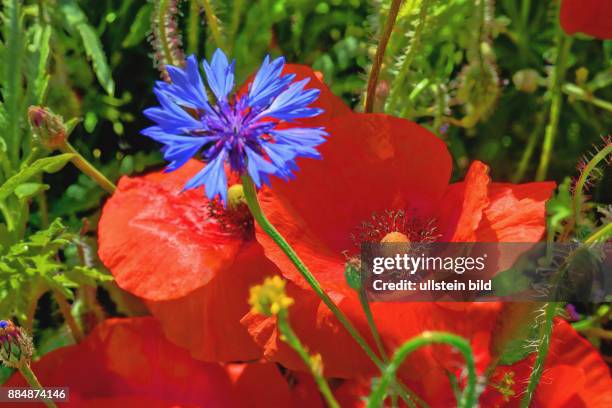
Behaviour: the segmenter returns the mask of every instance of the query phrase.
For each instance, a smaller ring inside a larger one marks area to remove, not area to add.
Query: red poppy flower
[[[86,339],[79,344],[58,349],[46,355],[31,366],[41,382],[48,387],[69,387],[70,407],[215,407],[267,407],[322,406],[321,400],[313,381],[306,375],[293,375],[290,384],[275,364],[231,364],[226,366],[194,360],[188,352],[168,342],[164,336],[158,323],[152,317],[144,318],[114,319],[108,320],[96,327]],[[26,386],[25,381],[20,374],[16,374],[4,385],[8,387]]]
[[[597,351],[568,324],[564,321],[558,321],[554,329],[549,352],[545,364],[543,374],[532,400],[533,406],[555,408],[608,407],[612,405],[612,380],[607,366]],[[481,407],[518,407],[526,389],[533,366],[535,355],[531,356],[511,366],[499,366],[493,374],[479,400]],[[436,391],[422,398],[432,407],[442,407],[456,405],[456,400],[446,373],[433,374],[425,371],[416,366],[415,370],[422,374],[423,387]],[[334,392],[342,407],[364,407],[363,398],[371,392],[370,379],[348,380]],[[473,343],[476,356],[488,355],[487,343]],[[478,371],[481,376],[485,366],[480,366]],[[486,328],[481,332],[486,338]],[[460,370],[455,368],[454,372],[458,375]]]
[[[443,141],[423,128],[412,122],[380,114],[350,114],[337,117],[326,124],[330,139],[319,148],[324,159],[319,162],[304,161],[299,164],[301,171],[292,183],[272,182],[272,188],[261,190],[260,197],[264,213],[289,242],[334,300],[361,327],[365,326],[354,293],[344,281],[346,254],[358,254],[360,241],[381,241],[390,233],[398,233],[412,242],[427,240],[432,241],[537,242],[545,232],[545,204],[555,185],[550,182],[516,185],[491,182],[485,164],[473,162],[463,182],[448,185],[451,169],[451,158]],[[445,314],[449,305],[382,303],[373,305],[373,311],[384,341],[393,346],[424,330],[435,329],[437,320],[433,316]],[[364,357],[347,365],[347,355],[359,355],[354,341],[338,344],[338,340],[332,341],[331,333],[344,331],[334,319],[328,319],[334,328],[328,330],[319,323],[327,319],[325,306],[315,308],[319,317],[305,320],[315,324],[295,331],[303,338],[319,336],[328,339],[315,346],[305,342],[314,350],[321,353],[328,375],[351,378],[360,372],[353,367],[360,366],[365,373],[372,367]],[[284,276],[306,291],[311,290],[292,264],[265,233],[257,229],[256,235],[266,254],[280,269]],[[264,336],[258,330],[266,325],[251,325],[251,319],[244,319],[258,344],[266,347],[266,355],[296,369],[292,361],[282,358],[282,344]],[[461,334],[470,337],[470,305],[455,305]],[[495,309],[496,305],[478,306],[478,314],[482,307]],[[300,307],[301,299],[296,299],[296,309]],[[472,320],[480,319],[477,313]],[[298,319],[305,319],[301,312]]]
[[[260,357],[261,352],[238,320],[250,309],[247,303],[249,287],[261,282],[265,277],[278,273],[276,267],[264,257],[260,246],[254,239],[252,231],[252,219],[245,205],[230,210],[209,202],[201,188],[184,192],[182,186],[204,166],[199,161],[192,160],[176,171],[152,173],[141,177],[122,178],[115,193],[104,206],[99,225],[99,256],[114,276],[118,285],[125,290],[144,299],[152,312],[160,321],[168,338],[177,344],[190,350],[195,357],[207,361],[249,361]],[[314,118],[301,120],[307,126],[317,126],[350,111],[321,81],[320,76],[307,67],[286,64],[284,72],[295,74],[297,79],[311,78],[307,87],[318,87],[322,96],[312,105],[323,109],[324,113]]]
[[[612,39],[612,3],[608,0],[562,0],[560,12],[560,22],[563,30],[570,35],[580,32],[602,39]]]

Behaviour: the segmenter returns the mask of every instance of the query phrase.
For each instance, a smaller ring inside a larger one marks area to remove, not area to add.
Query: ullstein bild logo
[[[361,257],[361,273],[362,287],[370,301],[545,301],[604,302],[612,300],[612,244],[548,243],[429,243],[425,244],[401,243],[363,243]]]

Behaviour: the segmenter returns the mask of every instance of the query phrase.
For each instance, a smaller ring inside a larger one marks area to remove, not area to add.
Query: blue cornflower
[[[157,82],[154,91],[161,106],[144,110],[144,114],[157,124],[141,131],[143,134],[165,145],[162,149],[165,159],[170,161],[166,171],[173,171],[184,165],[191,158],[198,155],[208,164],[185,184],[185,190],[205,185],[206,194],[211,200],[218,196],[227,203],[227,182],[225,164],[229,165],[230,170],[240,175],[247,173],[258,187],[269,182],[268,175],[274,175],[286,180],[290,179],[297,168],[295,159],[299,157],[321,158],[315,147],[324,142],[327,135],[323,128],[291,127],[286,125],[297,119],[313,117],[322,113],[321,109],[308,106],[319,97],[319,89],[303,89],[310,79],[295,81],[295,74],[281,75],[286,60],[281,57],[270,61],[269,55],[265,58],[247,92],[242,95],[229,96],[234,87],[234,71],[235,61],[229,62],[225,54],[217,48],[210,63],[206,61],[202,63],[207,83],[214,100],[210,103],[195,56],[187,57],[185,69],[170,66],[166,66],[172,83]]]

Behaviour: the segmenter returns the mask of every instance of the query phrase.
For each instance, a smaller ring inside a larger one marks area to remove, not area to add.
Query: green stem
[[[612,153],[612,144],[609,144],[597,153],[586,165],[582,171],[574,189],[573,204],[574,221],[576,224],[580,224],[581,212],[581,208],[583,201],[583,190],[589,179],[591,172],[604,160]]]
[[[59,149],[61,151],[65,153],[71,153],[75,155],[71,161],[75,166],[94,181],[102,188],[112,195],[116,189],[116,186],[82,156],[67,140]]]
[[[328,384],[322,373],[322,367],[318,366],[314,364],[312,358],[306,350],[299,339],[293,331],[288,321],[285,310],[285,312],[278,315],[277,321],[279,330],[282,334],[281,339],[291,346],[298,354],[302,359],[309,369],[315,380],[329,408],[340,408],[340,406],[334,397]]]
[[[200,0],[200,4],[204,9],[207,22],[211,30],[213,37],[215,43],[218,48],[224,49],[224,45],[218,20],[215,13],[211,3],[209,0]]]
[[[364,111],[367,113],[372,112],[373,108],[378,80],[386,48],[392,32],[401,4],[403,0],[392,0],[392,1],[388,16],[384,26],[380,41],[379,42],[369,76],[366,92]]]
[[[369,398],[367,408],[373,408],[382,407],[386,394],[387,389],[390,383],[395,376],[397,371],[409,354],[421,347],[433,344],[447,344],[456,348],[462,354],[466,361],[468,375],[467,379],[468,381],[463,393],[458,402],[458,407],[463,408],[476,406],[476,380],[477,380],[473,353],[469,342],[462,338],[453,334],[442,332],[424,332],[424,333],[409,340],[397,349],[390,363],[384,371],[382,376]]]
[[[388,356],[381,339],[380,334],[375,323],[370,306],[365,292],[362,288],[359,292],[359,299],[367,321],[369,327],[372,334],[378,350],[380,355],[386,364],[388,360]]]
[[[62,293],[55,291],[54,293],[56,301],[59,307],[65,322],[68,326],[76,343],[78,343],[82,341],[84,337],[83,332],[73,316],[71,311],[71,307],[66,298]]]
[[[513,183],[518,183],[523,179],[531,161],[537,143],[539,139],[539,136],[544,126],[544,115],[538,115],[536,119],[536,125],[532,132],[529,135],[527,144],[520,161],[516,172],[512,179]]]
[[[572,39],[568,37],[559,29],[557,40],[557,56],[555,66],[551,80],[551,104],[549,120],[546,128],[539,165],[536,174],[536,180],[541,181],[545,179],[547,175],[548,167],[550,162],[555,139],[558,132],[558,128],[562,106],[563,97],[562,92],[562,86],[565,75],[567,58],[571,47]]]
[[[521,408],[528,408],[541,378],[544,369],[544,365],[549,349],[554,319],[557,309],[557,303],[551,302],[545,307],[544,323],[534,366],[530,376],[528,386],[524,396],[521,402]]]
[[[597,98],[580,87],[574,84],[567,83],[562,86],[562,91],[568,95],[582,101],[588,102],[598,107],[612,112],[612,103],[608,101]]]
[[[28,364],[24,364],[18,369],[22,375],[27,381],[31,388],[38,390],[42,390],[43,388],[36,376]],[[43,401],[45,405],[49,408],[57,408],[57,405],[51,399],[44,398]]]
[[[430,0],[423,0],[421,3],[416,27],[404,59],[396,77],[393,82],[395,86],[392,86],[388,104],[389,108],[389,112],[394,112],[400,94],[400,90],[405,81],[410,69],[413,60],[417,53],[418,47],[420,43],[421,35],[426,22],[427,12],[430,4]]]
[[[268,220],[260,207],[255,186],[249,175],[242,175],[242,181],[246,200],[250,211],[254,219],[264,232],[269,235],[295,266],[301,275],[324,303],[379,369],[383,369],[384,365],[380,358],[376,355],[372,349],[346,316],[324,291],[316,278],[309,270],[290,245],[272,224]],[[407,403],[411,403],[410,399],[415,397],[408,397],[402,388],[401,396]]]
[[[608,223],[595,231],[585,239],[584,243],[593,243],[597,242],[602,241],[611,237],[612,237],[612,223]]]
[[[192,0],[190,3],[189,14],[187,22],[188,29],[187,32],[187,54],[197,54],[199,50],[199,43],[200,31],[199,18],[200,8],[197,0]]]

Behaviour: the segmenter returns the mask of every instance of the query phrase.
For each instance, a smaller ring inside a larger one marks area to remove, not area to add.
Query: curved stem
[[[305,279],[312,289],[329,309],[379,369],[384,369],[384,364],[361,335],[352,324],[348,318],[324,291],[315,276],[309,271],[307,267],[284,238],[268,220],[260,207],[255,186],[249,175],[242,175],[242,181],[245,197],[250,211],[254,219],[257,223],[274,241],[291,261],[304,279]],[[399,383],[400,395],[409,405],[413,405],[411,400],[414,396],[407,396],[405,391]]]
[[[584,188],[588,181],[592,171],[596,168],[599,163],[607,158],[608,155],[612,154],[612,144],[608,144],[593,157],[586,165],[582,171],[575,187],[575,192],[573,196],[573,205],[574,221],[577,225],[580,223],[583,194]]]
[[[424,332],[424,333],[405,342],[401,347],[397,349],[390,363],[384,371],[382,376],[369,398],[367,408],[374,408],[383,406],[383,402],[386,395],[387,388],[392,380],[395,376],[398,369],[409,354],[421,347],[433,344],[447,344],[456,348],[462,354],[466,361],[468,374],[467,378],[468,382],[458,403],[458,408],[471,407],[476,406],[476,373],[473,353],[470,344],[464,339],[453,334],[442,332]]]
[[[88,176],[107,192],[113,194],[116,189],[116,186],[81,155],[67,140],[59,149],[60,150],[65,153],[71,153],[75,155],[71,160],[74,165],[85,174]]]
[[[528,387],[522,400],[521,401],[521,408],[528,408],[530,404],[544,369],[544,364],[548,353],[553,326],[554,317],[557,309],[557,304],[552,302],[546,306],[544,318],[545,318],[543,330],[538,349],[535,363],[529,379]]]
[[[329,408],[340,408],[340,406],[333,395],[325,378],[322,373],[322,367],[314,364],[312,358],[306,350],[299,339],[293,331],[288,321],[285,310],[285,313],[278,314],[277,322],[279,330],[282,334],[281,339],[291,346],[299,355],[309,369],[315,380]]]
[[[266,233],[270,236],[296,267],[301,275],[331,311],[334,315],[363,349],[376,365],[382,366],[382,362],[372,350],[365,340],[357,331],[346,316],[324,291],[316,278],[308,269],[286,240],[266,218],[259,204],[255,186],[252,180],[248,175],[243,175],[242,179],[245,196],[248,206],[255,220]]]
[[[386,48],[392,32],[402,1],[403,0],[392,0],[392,2],[387,19],[383,28],[383,31],[376,52],[368,80],[364,110],[367,114],[373,110],[375,96],[378,79],[384,56]]]
[[[18,369],[22,375],[27,381],[31,388],[38,390],[42,390],[43,388],[36,376],[28,364],[24,364]],[[43,401],[45,405],[49,408],[57,408],[57,405],[51,399],[44,398]]]

